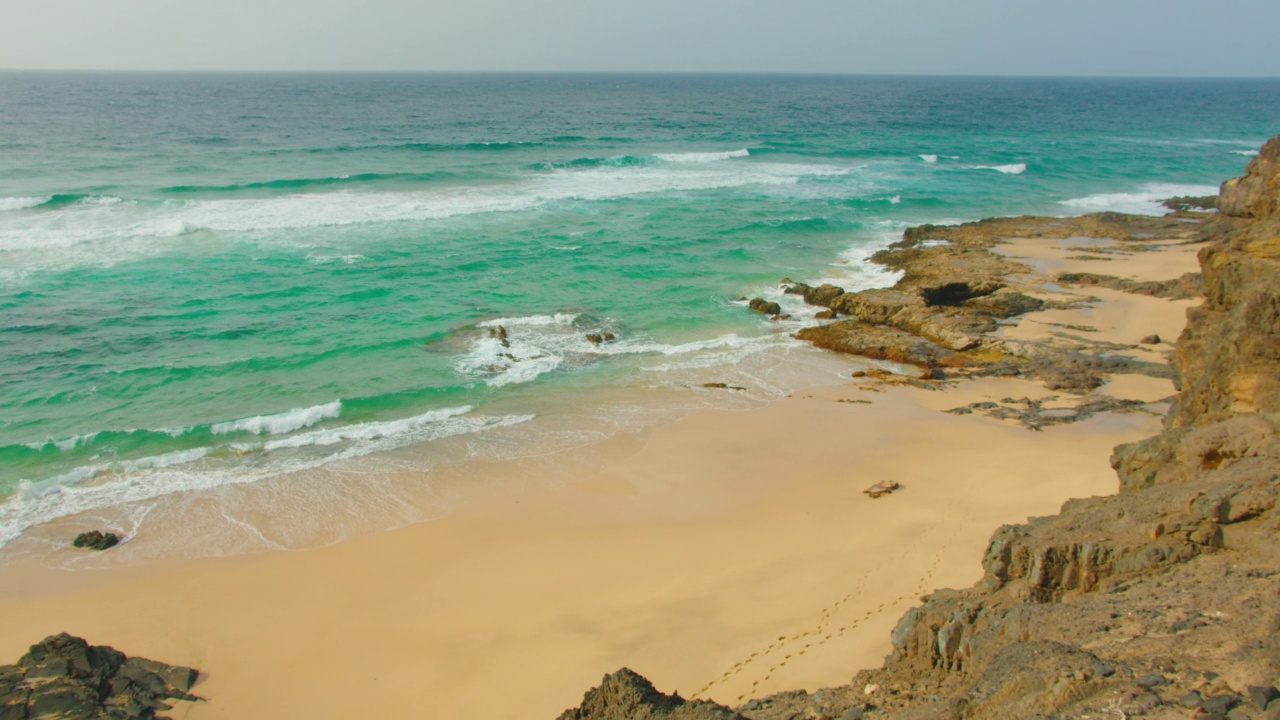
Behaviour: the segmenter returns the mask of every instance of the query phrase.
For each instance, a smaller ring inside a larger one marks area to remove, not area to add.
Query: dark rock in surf
[[[108,549],[120,543],[119,535],[109,532],[105,533],[96,530],[81,533],[74,539],[73,543],[74,547],[89,549],[100,551]]]
[[[752,310],[770,316],[781,314],[781,308],[778,303],[768,301],[758,297],[750,300],[748,307]]]

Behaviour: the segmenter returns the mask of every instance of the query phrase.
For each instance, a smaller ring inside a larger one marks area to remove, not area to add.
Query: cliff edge
[[[630,671],[606,678],[607,695],[631,698],[624,704],[602,702],[599,688],[563,717],[584,720],[678,717],[692,719],[742,717],[754,720],[897,718],[1191,718],[1280,719],[1280,512],[1276,507],[1280,472],[1280,136],[1267,143],[1239,177],[1222,184],[1217,213],[1198,221],[1204,304],[1190,311],[1171,364],[1179,393],[1166,418],[1164,433],[1116,449],[1111,461],[1121,481],[1118,495],[1066,502],[1060,514],[998,529],[983,557],[984,578],[971,589],[935,591],[902,617],[892,634],[893,651],[881,668],[859,672],[848,685],[812,692],[796,691],[753,700],[735,709],[663,696]],[[1050,375],[1035,359],[998,357],[976,332],[987,316],[1032,303],[1017,288],[984,281],[986,264],[997,262],[979,252],[986,241],[972,225],[907,233],[901,246],[881,258],[890,262],[928,251],[916,241],[924,235],[953,237],[974,278],[955,281],[907,274],[910,287],[853,295],[800,287],[821,304],[854,317],[811,332],[814,343],[863,354],[857,333],[899,331],[930,340],[929,351],[896,359],[950,370],[975,367]],[[1060,232],[1074,232],[1082,221],[1108,232],[1107,216],[1064,222]],[[1033,223],[1021,218],[996,222],[1027,233]]]

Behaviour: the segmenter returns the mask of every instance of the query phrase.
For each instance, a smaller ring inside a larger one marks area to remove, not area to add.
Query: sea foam
[[[43,213],[4,213],[0,221],[0,263],[12,274],[31,269],[65,268],[80,265],[108,265],[165,251],[175,240],[202,232],[256,237],[311,228],[394,222],[426,222],[479,214],[524,212],[560,203],[600,201],[662,193],[703,191],[754,186],[765,188],[793,187],[807,179],[847,174],[854,168],[831,164],[772,163],[723,163],[697,159],[715,156],[742,157],[743,149],[729,153],[691,153],[670,155],[675,161],[636,165],[561,168],[513,177],[495,185],[452,185],[423,190],[357,192],[340,190],[257,197],[140,201],[111,196],[86,197]]]
[[[46,202],[50,199],[49,195],[44,197],[0,197],[0,211],[5,211],[18,210],[36,207]]]
[[[993,170],[1003,174],[1023,174],[1027,169],[1027,163],[1017,163],[1015,164],[1010,164],[989,166],[985,165],[975,166],[971,169]]]
[[[665,162],[711,162],[736,158],[747,157],[751,154],[747,148],[738,150],[721,152],[705,152],[671,153],[665,154],[661,152],[653,156]]]
[[[226,422],[216,423],[211,426],[211,432],[215,435],[243,432],[258,434],[286,434],[315,424],[326,419],[339,418],[342,406],[340,401],[335,400],[329,403],[310,407],[290,410],[274,414],[257,416]]]
[[[1125,192],[1103,193],[1063,201],[1059,203],[1075,212],[1085,213],[1106,211],[1158,216],[1166,214],[1171,211],[1161,205],[1161,201],[1178,196],[1196,196],[1215,195],[1219,189],[1211,185],[1200,185],[1151,183],[1143,186],[1137,192]]]
[[[520,424],[532,420],[534,415],[470,416],[471,406],[438,409],[400,420],[370,422],[300,434],[257,445],[240,445],[234,460],[217,456],[220,448],[200,447],[114,464],[92,465],[77,468],[42,482],[20,482],[16,492],[0,503],[0,547],[19,536],[26,529],[53,520],[103,508],[129,505],[182,492],[211,490],[220,487],[258,482],[282,475],[319,468],[410,444]]]

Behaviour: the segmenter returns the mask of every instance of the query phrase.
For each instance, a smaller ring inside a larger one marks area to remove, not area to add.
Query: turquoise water
[[[1158,198],[1215,191],[1280,124],[1280,83],[1273,81],[1168,81],[685,76],[211,75],[0,73],[0,543],[59,518],[234,484],[254,483],[336,463],[375,463],[383,454],[413,445],[427,458],[433,441],[524,426],[535,436],[553,397],[585,398],[620,383],[667,390],[730,376],[748,357],[789,347],[788,329],[745,310],[738,297],[778,294],[778,279],[836,279],[854,288],[893,280],[862,260],[910,225],[1016,213],[1159,212]],[[619,339],[595,346],[584,335],[606,330]]]

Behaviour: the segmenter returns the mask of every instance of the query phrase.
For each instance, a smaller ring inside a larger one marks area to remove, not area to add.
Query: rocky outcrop
[[[1090,273],[1064,273],[1057,276],[1058,283],[1087,286],[1094,286],[1169,299],[1188,299],[1202,297],[1200,273],[1188,273],[1178,278],[1160,281],[1142,281]]]
[[[795,691],[753,700],[736,710],[751,720],[965,719],[1191,717],[1208,720],[1280,717],[1280,602],[1280,508],[1280,207],[1280,137],[1269,142],[1240,178],[1223,184],[1218,213],[1195,230],[1212,243],[1201,252],[1205,305],[1188,313],[1188,325],[1176,344],[1174,372],[1181,391],[1167,417],[1163,434],[1117,448],[1111,460],[1121,481],[1115,496],[1069,501],[1058,514],[996,531],[983,558],[984,578],[969,590],[937,590],[903,616],[892,633],[892,653],[881,668],[859,672],[848,685],[809,692]],[[1156,218],[1125,220],[1107,214],[1039,223],[1023,217],[951,228],[916,228],[884,259],[905,269],[934,247],[918,247],[924,239],[979,244],[993,225],[1018,238],[1065,233],[1109,237],[1165,229]],[[935,287],[945,301],[964,305],[1007,289],[972,295],[975,286],[949,289],[917,281],[876,295],[828,301],[864,314],[866,327],[887,328],[905,308],[931,307],[920,287]],[[956,408],[956,412],[1033,412],[1008,400]],[[963,354],[931,339],[932,361],[959,364]],[[823,343],[864,349],[828,330]]]
[[[1218,196],[1214,195],[1208,196],[1179,196],[1165,200],[1161,203],[1165,208],[1175,211],[1203,211],[1216,210],[1218,206]]]
[[[1163,218],[1137,217],[1103,213],[1074,218],[1004,218],[952,226],[925,225],[905,231],[903,240],[872,256],[873,261],[903,273],[894,287],[847,293],[832,285],[787,284],[783,291],[802,296],[807,303],[828,308],[837,321],[803,329],[796,336],[825,349],[915,365],[928,369],[945,368],[960,375],[1015,374],[1039,377],[1051,388],[1086,394],[1103,383],[1099,373],[1135,373],[1169,376],[1166,364],[1126,360],[1089,341],[1039,343],[1002,341],[992,336],[1001,321],[1051,307],[1062,307],[1064,303],[1036,297],[1036,286],[1023,283],[1031,268],[992,250],[1007,237],[1064,238],[1083,236],[1109,238],[1128,243],[1138,252],[1154,238],[1194,240],[1196,224],[1188,221],[1207,215],[1184,211]],[[1195,274],[1164,281],[1142,282],[1109,276],[1075,273],[1056,278],[1063,283],[1100,286],[1166,298],[1199,297],[1199,276]]]
[[[83,639],[62,634],[49,637],[34,646],[14,665],[0,666],[0,719],[10,720],[151,720],[173,707],[167,700],[195,701],[200,699],[189,692],[199,675],[195,669],[168,665],[141,658],[130,658],[109,647],[88,645]]]
[[[590,690],[584,695],[582,704],[561,714],[557,720],[744,720],[742,716],[726,707],[707,701],[688,701],[676,694],[666,695],[656,690],[649,681],[628,668],[623,668],[613,674],[605,676],[599,686]]]
[[[1280,668],[1280,606],[1274,602],[1280,553],[1280,315],[1280,231],[1280,142],[1277,138],[1250,164],[1244,178],[1224,183],[1219,215],[1205,222],[1199,233],[1214,243],[1200,253],[1206,304],[1188,314],[1189,324],[1177,343],[1174,368],[1181,390],[1160,436],[1117,448],[1112,460],[1122,484],[1116,496],[1067,502],[1059,515],[1003,528],[995,534],[983,560],[985,578],[973,589],[936,591],[903,617],[892,635],[893,653],[882,668],[860,673],[849,687],[825,691],[825,708],[839,695],[855,716],[904,718],[1131,717],[1136,715],[1220,717],[1239,704],[1238,717],[1262,717]],[[1153,294],[1180,294],[1196,281],[1190,276],[1157,287],[1095,276],[1063,279]],[[750,715],[763,720],[815,712],[812,696],[789,694],[767,702],[768,712]]]

